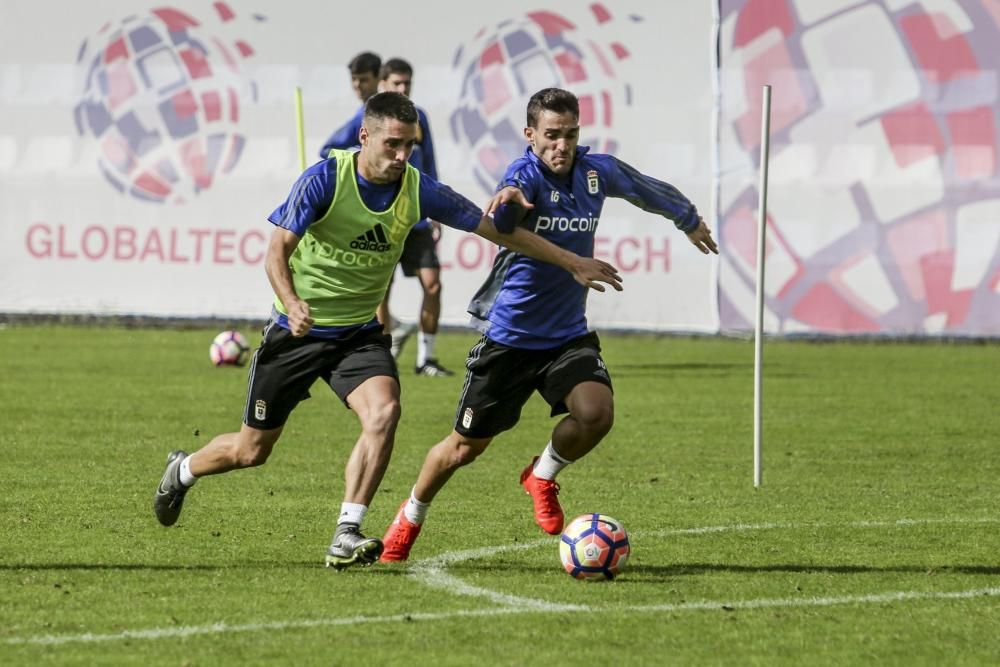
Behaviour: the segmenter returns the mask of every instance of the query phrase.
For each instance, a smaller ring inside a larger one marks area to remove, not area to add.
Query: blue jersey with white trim
[[[557,245],[581,256],[593,257],[595,236],[606,197],[621,198],[644,210],[673,220],[677,228],[685,232],[693,231],[699,225],[699,215],[694,205],[673,186],[643,174],[611,155],[589,153],[589,147],[578,146],[571,172],[565,176],[556,175],[528,148],[523,156],[509,166],[498,188],[513,186],[519,188],[535,207],[526,211],[518,206],[501,206],[495,213],[494,223],[500,231],[509,232],[516,225],[523,226]],[[480,329],[493,341],[516,348],[545,349],[556,347],[588,333],[585,310],[588,288],[577,283],[571,274],[563,269],[502,248],[496,258],[490,275],[470,303],[469,310]]]

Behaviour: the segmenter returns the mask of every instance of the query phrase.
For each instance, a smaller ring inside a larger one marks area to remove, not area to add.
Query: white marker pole
[[[771,86],[765,85],[763,89],[762,104],[761,139],[758,216],[756,291],[755,353],[754,360],[754,487],[760,487],[762,483],[762,357],[765,265],[765,241],[766,233],[768,170],[770,123]]]

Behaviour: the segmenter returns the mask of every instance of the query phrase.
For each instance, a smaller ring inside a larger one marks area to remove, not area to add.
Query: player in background
[[[434,354],[441,308],[441,267],[436,248],[441,226],[435,221],[423,218],[411,231],[406,241],[400,263],[404,277],[418,277],[422,291],[422,298],[418,329],[418,344],[415,367],[416,374],[430,376],[452,376],[453,372],[441,366]],[[438,178],[433,142],[426,111],[417,106],[419,119],[417,143],[410,158],[410,164],[434,179]],[[380,90],[395,91],[410,97],[413,73],[412,65],[400,58],[392,58],[383,63],[380,74]],[[394,322],[388,305],[391,286],[379,308],[379,319],[390,328],[393,356],[397,359],[407,339],[412,334],[412,327]]]
[[[381,69],[381,57],[371,52],[362,52],[355,56],[347,65],[351,78],[352,88],[362,104],[352,117],[329,137],[324,144],[319,153],[321,159],[327,158],[331,149],[347,149],[359,146],[359,131],[362,125],[365,105],[368,99],[378,92],[380,67]]]
[[[417,223],[407,240],[400,263],[405,277],[417,276],[421,284],[422,296],[415,370],[418,375],[437,376],[452,376],[452,372],[440,365],[435,355],[436,336],[441,308],[440,262],[436,250],[437,239],[440,234],[440,225],[428,218]],[[438,176],[432,137],[426,112],[418,106],[418,132],[417,143],[410,157],[410,163],[436,180]],[[413,68],[408,62],[400,58],[391,58],[381,65],[378,76],[378,85],[381,91],[399,92],[409,97],[412,86]],[[379,307],[377,313],[386,330],[392,337],[392,354],[396,359],[415,327],[398,322],[390,315],[389,292]],[[332,149],[345,149],[357,146],[357,138],[361,125],[361,115],[357,114],[330,137],[321,150],[322,157]]]
[[[338,568],[374,562],[383,550],[380,539],[364,537],[360,527],[389,461],[400,413],[398,373],[375,310],[384,295],[411,227],[427,216],[546,261],[555,262],[583,284],[602,290],[599,280],[620,289],[620,280],[613,266],[568,252],[521,228],[502,235],[476,205],[406,163],[417,135],[417,112],[406,96],[388,91],[371,97],[366,105],[358,152],[334,151],[330,157],[304,170],[287,198],[268,218],[274,226],[264,266],[275,294],[271,318],[249,366],[248,394],[240,431],[220,435],[190,456],[181,450],[172,451],[152,502],[158,522],[168,527],[177,521],[187,492],[198,478],[265,463],[294,407],[309,396],[310,387],[320,377],[357,416],[362,430],[346,463],[344,499],[325,564]]]
[[[522,471],[519,482],[532,498],[536,523],[548,534],[560,534],[564,520],[555,479],[562,469],[589,453],[612,428],[614,409],[611,377],[601,356],[598,335],[589,331],[585,312],[587,293],[561,272],[511,249],[501,249],[488,279],[473,298],[468,310],[479,323],[484,337],[469,351],[467,373],[457,409],[454,430],[429,451],[408,500],[404,501],[384,537],[383,561],[406,561],[424,521],[430,503],[457,469],[474,461],[499,434],[517,425],[524,404],[535,390],[550,404],[552,417],[567,413],[554,427],[549,444]],[[549,87],[532,96],[527,106],[527,126],[523,132],[529,144],[525,154],[511,164],[488,206],[499,229],[527,228],[571,252],[593,256],[594,239],[606,197],[622,198],[646,211],[670,219],[703,254],[719,252],[709,230],[693,204],[671,185],[643,174],[611,155],[590,153],[588,147],[579,146],[579,102],[569,91]]]

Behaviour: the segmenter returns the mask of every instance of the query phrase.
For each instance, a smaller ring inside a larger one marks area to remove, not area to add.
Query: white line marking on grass
[[[348,626],[366,624],[417,621],[432,621],[463,617],[493,616],[521,613],[536,610],[525,608],[506,607],[478,610],[459,610],[450,612],[430,613],[419,612],[382,616],[354,616],[338,618],[293,620],[245,624],[230,624],[222,622],[206,625],[128,630],[117,633],[102,634],[88,633],[76,635],[49,635],[7,638],[3,642],[9,645],[35,644],[40,645],[55,645],[73,643],[92,643],[142,639],[159,639],[209,635],[323,627]]]
[[[143,639],[150,640],[207,635],[250,633],[264,631],[444,620],[535,613],[576,612],[661,613],[722,610],[751,610],[767,608],[819,607],[856,604],[878,604],[919,600],[960,599],[1000,596],[1000,586],[960,591],[899,591],[865,595],[803,598],[781,598],[721,601],[700,601],[670,604],[605,607],[562,604],[511,595],[474,586],[444,571],[450,565],[507,552],[527,550],[553,544],[557,539],[547,538],[530,542],[446,553],[411,564],[411,574],[422,583],[460,595],[485,598],[501,606],[495,608],[460,610],[439,613],[421,612],[381,616],[356,616],[243,624],[216,623],[203,625],[131,630],[108,634],[46,635],[3,638],[2,643],[8,645],[58,645],[74,643],[93,643]],[[839,523],[771,523],[667,529],[654,531],[635,531],[634,537],[658,537],[766,530],[840,527],[863,528],[908,527],[920,525],[998,524],[1000,519],[958,519],[872,520]]]
[[[337,618],[231,625],[226,623],[170,628],[157,628],[108,634],[52,635],[6,638],[3,643],[10,645],[57,645],[73,643],[91,643],[146,639],[161,639],[207,635],[325,627],[350,626],[366,624],[448,620],[452,619],[538,613],[577,612],[663,613],[668,612],[752,610],[770,608],[823,607],[841,605],[879,604],[920,600],[955,600],[1000,596],[1000,586],[959,591],[899,591],[865,595],[809,598],[783,598],[719,601],[702,601],[672,604],[630,606],[617,608],[576,605],[551,605],[548,609],[531,606],[515,607],[509,606],[485,609],[430,613],[419,612],[382,616],[357,616]]]
[[[970,519],[956,518],[954,519],[911,519],[889,520],[862,520],[847,522],[785,523],[737,524],[729,525],[711,526],[681,529],[669,529],[654,531],[637,531],[633,535],[662,537],[672,535],[696,535],[729,532],[739,532],[780,529],[830,528],[834,527],[861,528],[878,528],[909,527],[923,525],[960,525],[995,524],[1000,523],[1000,518],[982,518]]]
[[[545,539],[526,543],[447,553],[428,559],[416,562],[411,567],[410,571],[421,583],[436,588],[444,589],[453,594],[474,597],[484,597],[499,605],[520,608],[530,608],[548,611],[572,611],[586,609],[579,605],[558,604],[541,600],[516,596],[476,587],[445,571],[448,566],[456,563],[483,558],[506,552],[532,549],[552,543],[553,539]]]
[[[443,589],[455,595],[486,598],[500,605],[536,608],[540,610],[575,610],[575,605],[557,604],[538,599],[519,597],[474,586],[447,572],[445,568],[456,563],[490,557],[501,553],[531,549],[557,543],[559,538],[545,538],[531,542],[446,553],[416,562],[411,567],[410,573],[424,584],[434,588]],[[729,532],[745,532],[780,529],[825,528],[833,527],[870,528],[910,527],[921,525],[948,524],[1000,524],[1000,519],[989,518],[977,519],[905,519],[889,521],[866,520],[841,523],[777,523],[739,524],[690,528],[676,528],[651,531],[634,531],[631,537],[663,537],[675,535],[699,535]]]

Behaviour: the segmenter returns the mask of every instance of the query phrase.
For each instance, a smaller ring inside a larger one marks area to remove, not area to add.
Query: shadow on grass
[[[735,363],[681,362],[676,363],[619,364],[615,364],[611,367],[612,377],[638,377],[661,376],[673,373],[677,374],[692,373],[715,376],[745,375],[753,372],[753,363]],[[768,377],[801,377],[803,374],[779,370],[774,370],[774,363],[768,367]]]
[[[627,570],[630,576],[652,579],[696,575],[711,573],[768,573],[775,572],[798,573],[856,574],[873,573],[907,573],[932,575],[939,574],[1000,575],[1000,565],[907,565],[885,566],[856,565],[790,564],[748,565],[696,563],[678,563],[671,565],[630,565]]]
[[[673,579],[680,577],[732,572],[745,574],[762,573],[788,573],[859,574],[872,573],[876,574],[897,573],[925,574],[929,576],[937,574],[1000,575],[1000,565],[899,565],[895,566],[798,564],[739,565],[735,564],[683,563],[668,565],[649,565],[629,563],[624,572],[629,576],[623,578],[639,583],[647,583],[651,581]],[[467,563],[455,564],[447,569],[458,577],[464,574],[482,574],[490,571],[501,572],[537,573],[541,575],[558,568],[515,562],[492,562],[483,564]]]
[[[939,574],[1000,575],[1000,565],[898,565],[894,566],[799,564],[744,565],[712,563],[678,563],[669,565],[630,564],[626,569],[629,579],[636,583],[715,573],[823,573],[827,574],[904,573],[932,575]],[[91,571],[144,572],[201,571],[210,572],[260,570],[307,570],[326,569],[322,562],[312,561],[284,562],[268,561],[212,564],[198,563],[176,564],[54,563],[22,563],[0,564],[0,571]],[[543,574],[558,569],[551,566],[533,565],[522,562],[494,562],[490,563],[459,563],[446,568],[455,575],[510,572]],[[382,575],[393,576],[410,575],[410,568],[403,564],[378,564],[372,567],[349,567],[343,572],[358,572],[370,576]]]
[[[331,573],[335,572],[333,568],[326,568],[323,562],[319,560],[293,562],[259,561],[207,564],[203,563],[151,564],[79,563],[16,563],[0,564],[0,572],[9,571],[50,571],[54,572],[67,571],[151,572],[193,571],[216,572],[230,571],[235,572],[251,570],[301,570],[330,569]],[[340,572],[364,572],[369,575],[384,575],[397,576],[407,574],[407,569],[378,565],[373,567],[350,567]]]
[[[698,371],[709,370],[726,371],[736,369],[745,369],[753,367],[752,363],[712,362],[678,362],[676,363],[645,363],[639,364],[631,363],[622,363],[614,364],[613,370],[646,371],[664,371],[668,370],[679,371]]]

